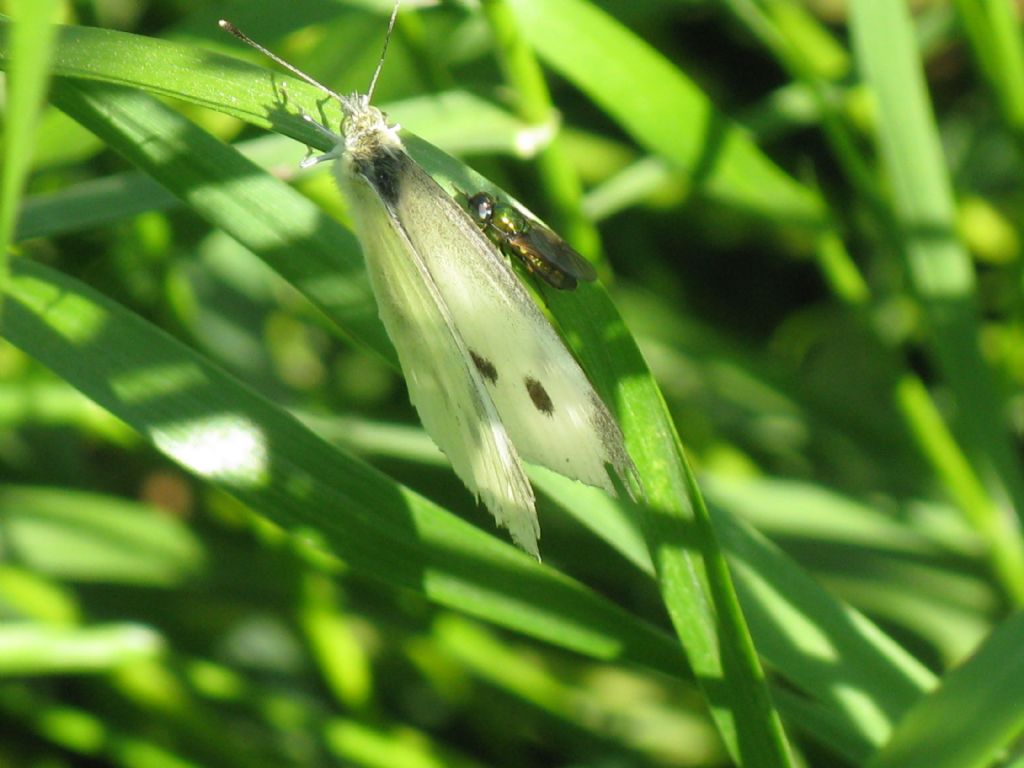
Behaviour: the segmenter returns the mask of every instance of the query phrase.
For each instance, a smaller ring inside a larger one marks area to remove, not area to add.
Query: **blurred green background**
[[[334,219],[347,222],[344,203],[324,167],[300,172],[302,121],[288,120],[308,96],[207,59],[209,51],[271,67],[215,27],[222,16],[340,93],[365,89],[379,54],[390,0],[82,0],[44,4],[60,23],[141,35],[59,37],[54,74],[124,88],[82,95],[59,85],[32,123],[33,99],[5,89],[4,240],[13,258],[0,332],[0,766],[712,766],[730,764],[700,689],[680,659],[673,668],[671,625],[629,509],[559,481],[535,475],[545,565],[571,578],[560,623],[508,595],[550,594],[560,575],[520,582],[506,548],[495,544],[491,570],[433,572],[394,543],[419,536],[444,560],[444,523],[358,515],[381,481],[345,458],[336,499],[303,491],[297,469],[286,483],[264,471],[262,447],[235,465],[229,455],[249,438],[241,421],[212,425],[212,443],[165,426],[201,405],[212,414],[240,388],[290,436],[293,416],[325,440],[503,541],[420,428],[358,272],[358,249],[332,221],[284,249],[263,231],[314,213],[231,170],[217,188],[164,147],[219,168],[220,155],[185,138],[193,128],[232,145]],[[1024,601],[1024,303],[1021,282],[1024,73],[1015,3],[787,0],[405,3],[374,99],[404,128],[461,160],[548,222],[596,263],[659,386],[739,578],[743,604],[799,765],[1024,765],[1012,745],[1024,726],[1024,632],[1012,614]],[[904,737],[889,741],[898,723],[923,692],[988,638],[988,653],[946,689],[973,714],[958,725],[976,736],[964,756],[906,735],[923,721],[932,737],[950,728],[947,710],[920,708]],[[274,443],[271,459],[308,469],[313,487],[341,459],[304,438]],[[779,580],[717,520],[745,520],[779,548]],[[885,668],[915,682],[899,692],[840,650],[846,641],[880,648]],[[819,618],[849,605],[877,624],[818,638]],[[563,315],[590,299],[545,296],[572,342],[607,358],[576,336]],[[74,354],[74,343],[102,316],[116,331]],[[761,646],[765,626],[786,634],[799,659]],[[612,643],[618,610],[641,641],[630,651]],[[183,382],[203,380],[196,398],[148,405]],[[9,23],[0,39],[8,84],[19,60]],[[497,33],[507,10],[522,35],[523,53]],[[199,374],[180,364],[173,339],[191,349]],[[130,93],[150,91],[152,103],[130,112]],[[46,61],[45,29],[27,47]],[[135,359],[153,364],[145,374],[123,376]],[[463,167],[438,161],[449,186]],[[529,80],[535,53],[547,88]],[[631,440],[643,440],[643,422],[623,426]],[[32,323],[58,307],[51,331]],[[337,274],[319,270],[338,248]]]

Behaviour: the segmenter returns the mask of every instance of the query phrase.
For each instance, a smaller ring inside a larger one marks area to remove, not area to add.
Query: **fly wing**
[[[526,460],[615,494],[606,465],[611,465],[629,490],[636,470],[626,451],[621,431],[572,354],[515,276],[507,262],[463,210],[440,186],[405,154],[400,169],[401,186],[395,192],[394,211],[442,299],[460,338],[519,454]]]
[[[551,268],[571,278],[571,287],[575,287],[576,280],[588,282],[596,280],[597,274],[592,264],[585,259],[563,240],[550,230],[540,224],[533,224],[525,231],[510,237],[510,241],[517,249],[528,250],[535,254]]]
[[[393,155],[380,173],[387,189],[375,189],[364,179],[346,172],[340,163],[337,177],[351,206],[381,318],[394,345],[407,380],[409,395],[429,435],[448,457],[458,477],[486,505],[500,525],[508,529],[515,543],[536,557],[539,533],[534,504],[534,494],[516,451],[462,335],[461,330],[427,265],[428,258],[423,249],[430,244],[410,238],[405,224],[385,198],[392,198],[394,190],[408,187],[406,164],[392,165]],[[400,150],[397,157],[409,159]]]

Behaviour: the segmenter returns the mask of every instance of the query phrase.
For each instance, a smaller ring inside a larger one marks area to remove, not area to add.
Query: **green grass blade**
[[[103,135],[106,140],[193,205],[196,210],[237,237],[315,300],[338,325],[384,355],[388,351],[368,293],[358,291],[338,276],[344,275],[358,284],[361,264],[352,238],[280,183],[268,178],[179,117],[135,93],[97,85],[60,83],[56,94],[62,105]],[[549,304],[572,336],[582,340],[580,352],[599,387],[619,403],[630,445],[648,484],[648,493],[670,509],[677,508],[688,482],[684,464],[665,466],[665,456],[678,455],[673,431],[652,381],[640,374],[646,367],[612,306],[599,288],[586,288],[573,295],[549,295]],[[278,113],[280,94],[264,70],[235,62],[226,64],[215,61],[194,77],[179,77],[176,83],[161,81],[152,67],[144,69],[148,86],[161,93],[181,88],[175,95],[200,102],[214,98],[233,75],[242,87],[226,111],[247,115],[258,124],[277,123],[283,132],[300,136],[306,126],[291,113]],[[685,600],[703,593],[703,578],[679,575],[700,572],[685,565],[690,554],[662,551],[658,555],[675,568],[669,595],[677,624],[693,635],[687,644],[713,649],[710,656],[698,657],[710,666],[717,663],[717,617],[701,613],[700,599],[690,608]],[[487,184],[429,145],[409,137],[410,151],[442,181]],[[84,49],[61,50],[61,62],[93,62],[93,79],[117,79],[94,65],[108,56],[102,49],[110,39],[105,35],[90,39]],[[149,57],[154,67],[164,55],[174,62],[197,59],[195,52],[175,52],[162,43],[151,49],[127,35],[137,59]],[[316,94],[300,84],[289,84],[289,99],[315,110]],[[871,724],[857,723],[859,715],[840,700],[830,700],[851,719],[851,731],[878,734]],[[655,538],[667,546],[680,535],[663,519],[655,528]],[[843,642],[872,645],[870,634],[855,628],[839,635]],[[767,611],[761,613],[764,632],[781,630]],[[799,663],[799,657],[779,653],[780,670]],[[763,716],[764,710],[748,704],[747,722]],[[804,680],[812,692],[829,700],[829,691]],[[884,652],[877,663],[899,667],[898,655],[886,660]],[[705,549],[714,538],[704,533],[696,542]],[[732,653],[743,656],[741,644],[732,639]],[[209,68],[223,67],[223,75],[210,76]],[[884,698],[886,685],[870,694]],[[302,247],[289,247],[290,238],[296,239]],[[622,370],[631,372],[620,385]],[[768,573],[777,567],[769,557]]]
[[[1011,0],[955,0],[954,5],[980,72],[997,102],[1007,125],[1020,139],[1024,130],[1024,43],[1021,39],[1021,27],[1015,5]]]
[[[635,342],[611,302],[599,288],[580,287],[578,300],[546,290],[545,297],[553,312],[582,344],[577,350],[587,371],[632,371],[618,383],[618,414],[631,454],[640,471],[647,497],[641,525],[658,578],[663,600],[710,705],[724,742],[735,760],[745,765],[787,765],[788,755],[778,715],[768,697],[761,669],[723,556],[702,497],[658,389]]]
[[[379,321],[356,238],[297,192],[155,100],[135,90],[94,83],[76,85],[59,79],[52,90],[55,103],[171,190],[213,224],[225,230],[256,253],[311,300],[353,338],[379,354],[394,359],[392,348]]]
[[[804,731],[817,742],[826,746],[833,754],[843,756],[853,765],[859,765],[873,754],[877,746],[861,734],[854,733],[849,729],[847,724],[837,717],[835,712],[813,701],[800,696],[787,689],[781,689],[773,692],[777,704],[781,710],[793,724],[794,731]]]
[[[877,141],[883,162],[891,180],[894,211],[903,243],[909,279],[928,317],[931,349],[939,368],[955,397],[957,413],[956,431],[979,475],[991,477],[997,487],[989,491],[994,499],[1007,496],[1020,519],[1024,514],[1024,478],[1003,417],[1006,405],[980,349],[973,264],[957,233],[952,189],[926,87],[909,14],[905,4],[888,0],[857,0],[851,5],[855,49],[859,67],[877,102]],[[978,512],[988,518],[979,530],[997,548],[1014,550],[1003,559],[1011,568],[998,569],[1008,594],[1019,602],[1024,592],[1024,546],[1017,526],[1008,524],[995,501]]]
[[[522,118],[540,128],[557,126],[558,119],[543,73],[533,51],[524,37],[508,4],[503,0],[488,0],[482,7],[491,28],[497,56],[505,79],[515,94],[515,103]],[[540,183],[551,208],[555,228],[585,255],[600,256],[600,236],[594,223],[582,213],[583,188],[578,171],[565,150],[564,139],[556,132],[553,140],[539,152],[535,163]]]
[[[578,350],[595,384],[609,402],[618,402],[624,431],[652,502],[660,508],[651,536],[670,611],[694,658],[700,660],[708,680],[725,675],[733,685],[712,687],[722,701],[713,705],[738,753],[780,754],[780,731],[714,536],[657,389],[636,346],[604,291],[597,286],[547,298],[549,305],[570,335],[582,342]],[[311,216],[294,194],[275,189],[273,181],[237,156],[221,158],[222,146],[156,104],[140,102],[140,96],[105,85],[60,83],[54,92],[60,105],[187,200],[198,211],[250,247],[314,300],[343,328],[377,349],[388,349],[360,278],[361,264],[354,239],[323,216]],[[136,62],[148,60],[152,66],[139,68],[137,86],[215,107],[217,98],[229,106],[224,110],[295,136],[310,130],[292,111],[295,100],[316,114],[317,92],[304,84],[288,85],[288,105],[283,104],[280,89],[265,71],[239,62],[226,62],[128,36]],[[104,69],[98,62],[109,61],[110,34],[84,35],[75,30],[61,37],[72,41],[59,50],[60,73],[88,71],[90,79],[129,82],[124,72]],[[471,179],[459,164],[410,137],[409,149],[433,174],[457,179],[463,188],[485,188],[485,184]],[[182,78],[181,67],[201,65],[204,77]],[[677,544],[685,539],[696,542],[700,554]],[[696,511],[696,532],[688,532],[686,520]],[[704,577],[704,562],[712,563],[710,576]],[[621,339],[615,347],[607,344],[609,338]],[[234,81],[236,92],[224,91]],[[737,721],[749,725],[735,731]],[[287,246],[297,238],[301,247]]]
[[[938,687],[917,703],[899,724],[890,741],[868,764],[872,768],[980,768],[995,764],[1002,753],[1013,745],[1024,731],[1024,625],[1024,612],[1019,612],[999,625],[967,661],[945,675]]]
[[[646,665],[676,675],[685,667],[673,640],[578,584],[401,487],[368,466],[328,445],[291,417],[142,319],[71,279],[23,259],[16,263],[4,318],[6,337],[143,435],[170,458],[288,530],[317,530],[328,551],[356,570],[393,585],[423,592],[429,599],[585,654]]]
[[[59,235],[94,228],[147,211],[165,210],[177,206],[180,200],[146,175],[134,171],[120,175],[88,180],[60,190],[30,196],[25,201],[18,223],[17,240]],[[389,105],[390,112],[401,122],[418,126],[428,140],[450,152],[469,154],[484,152],[520,155],[530,155],[535,151],[535,145],[525,140],[523,124],[480,99],[463,92],[448,92],[427,97],[408,99]],[[297,162],[299,151],[293,142],[282,136],[268,134],[234,145],[244,155],[264,169],[273,167],[275,176],[286,180],[301,174]]]
[[[176,206],[179,201],[163,187],[142,173],[130,172],[120,176],[89,180],[67,189],[31,196],[26,199],[16,234],[17,240],[27,240],[39,237],[57,236],[100,226],[148,211],[160,211]]]
[[[732,757],[743,765],[789,766],[789,750],[781,724],[763,683],[763,673],[702,498],[656,384],[649,377],[633,374],[632,381],[620,382],[620,417],[654,511],[645,516],[644,531],[664,600]],[[798,215],[812,216],[817,206],[732,128],[716,121],[713,139],[678,115],[699,113],[710,123],[718,120],[705,96],[630,33],[583,3],[565,2],[556,5],[514,0],[508,3],[518,19],[516,30],[535,51],[597,102],[642,144],[664,153],[696,177],[702,192],[756,210],[767,201],[746,196],[730,174],[741,170],[745,181],[754,175],[774,192],[773,202],[803,208]],[[574,319],[567,327],[584,340],[580,353],[589,370],[605,368],[613,360],[602,361],[595,351],[608,349],[609,338],[619,339],[614,369],[646,373],[646,363],[614,308],[606,301],[589,301],[561,314],[571,305],[551,292],[544,293],[556,316]],[[637,82],[660,90],[638,99]],[[707,146],[724,147],[721,158],[707,159]],[[504,19],[505,4],[493,2],[491,16]],[[614,48],[616,57],[605,55]]]
[[[108,672],[139,661],[156,659],[165,650],[162,638],[151,629],[141,626],[109,625],[84,628],[78,627],[8,622],[0,628],[0,674],[5,677],[39,675],[61,675]]]
[[[697,193],[755,214],[788,223],[820,229],[827,228],[818,194],[792,179],[759,150],[744,131],[717,110],[700,88],[641,40],[597,8],[579,0],[551,3],[540,0],[507,0],[518,16],[520,29],[543,60],[589,96],[641,146],[664,157],[687,173]]]
[[[58,29],[58,45],[51,64],[54,75],[125,85],[209,107],[295,139],[308,146],[328,149],[323,136],[297,117],[299,108],[314,116],[325,112],[331,126],[340,125],[341,112],[334,102],[323,103],[323,94],[295,78],[214,53],[166,41],[97,28],[62,26]],[[451,150],[471,153],[493,151],[524,157],[534,154],[538,147],[536,128],[466,91],[455,90],[404,100],[388,106],[390,116],[397,121],[415,124],[424,137]],[[0,66],[7,67],[10,56],[7,38],[10,25],[0,20]],[[287,82],[287,94],[279,89]]]
[[[7,82],[7,99],[4,105],[4,115],[2,161],[0,165],[0,297],[3,293],[8,274],[8,252],[12,242],[24,184],[30,169],[38,114],[44,99],[56,29],[51,23],[58,6],[57,0],[16,0],[13,6],[15,22],[12,26],[9,57],[16,63],[9,68]]]
[[[840,712],[847,742],[880,746],[908,707],[917,700],[933,678],[927,669],[862,615],[837,600],[755,531],[727,515],[715,514],[714,522],[729,556],[746,613],[760,650],[773,667],[785,671],[788,681],[825,705],[827,711]],[[819,659],[820,663],[808,663],[808,659]]]
[[[802,85],[816,106],[816,113],[822,134],[827,141],[848,182],[862,199],[869,203],[875,216],[884,223],[888,222],[877,178],[868,164],[859,140],[845,115],[839,110],[839,101],[831,96],[833,82],[846,76],[850,67],[849,56],[835,50],[835,43],[826,31],[811,20],[802,6],[789,0],[726,0],[727,7],[766,47],[794,81]],[[860,291],[849,283],[856,280],[856,266],[845,252],[842,240],[835,234],[831,243],[822,244],[830,250],[821,261],[823,272],[838,295],[845,299],[855,299]],[[839,267],[839,274],[829,267]]]
[[[159,514],[155,509],[109,496],[48,488],[8,486],[0,490],[0,517],[4,522],[4,541],[19,564],[55,578],[137,585],[175,585],[198,573],[203,564],[201,548],[191,531],[178,519]]]

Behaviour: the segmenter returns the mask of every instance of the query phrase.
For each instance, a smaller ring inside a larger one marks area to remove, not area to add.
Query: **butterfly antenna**
[[[222,19],[217,22],[220,27],[244,43],[250,46],[307,83],[319,89],[332,98],[342,102],[342,96],[314,79],[251,38],[229,21]],[[378,73],[380,68],[378,64]]]
[[[383,65],[385,57],[395,25],[400,3],[400,0],[396,0],[393,7],[387,29],[383,49],[367,92],[367,103],[371,102]]]

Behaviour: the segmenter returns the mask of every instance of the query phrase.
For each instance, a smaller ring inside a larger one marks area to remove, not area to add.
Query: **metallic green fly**
[[[536,274],[553,287],[563,290],[574,290],[578,281],[594,281],[598,275],[593,266],[550,229],[528,218],[512,205],[500,202],[487,192],[479,192],[469,196],[459,190],[456,197],[467,210],[474,221],[505,256],[518,258],[530,274]]]

